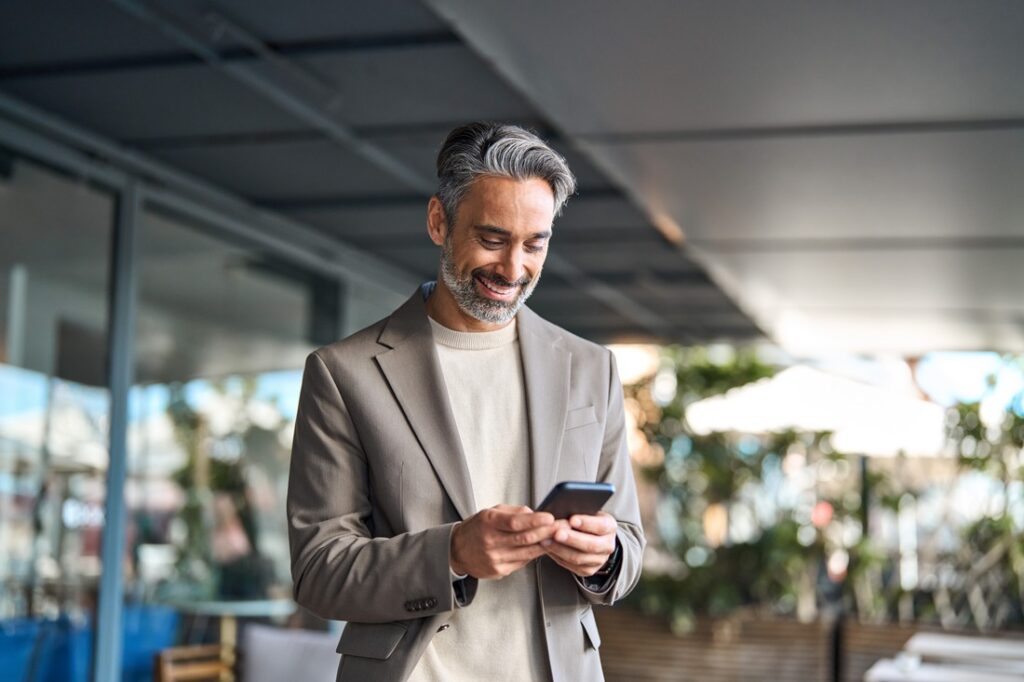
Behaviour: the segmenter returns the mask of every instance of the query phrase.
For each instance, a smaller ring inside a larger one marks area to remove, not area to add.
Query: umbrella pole
[[[869,535],[869,510],[871,491],[868,458],[866,455],[860,455],[860,511],[862,531],[862,538],[867,539]]]

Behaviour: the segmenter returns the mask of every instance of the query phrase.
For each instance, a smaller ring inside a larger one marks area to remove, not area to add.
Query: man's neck
[[[503,328],[510,323],[502,324],[484,322],[464,313],[441,278],[439,277],[433,291],[426,300],[427,314],[437,322],[450,329],[462,332],[484,332],[495,331]]]

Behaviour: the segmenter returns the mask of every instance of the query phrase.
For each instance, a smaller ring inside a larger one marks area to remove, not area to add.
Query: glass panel
[[[339,284],[253,248],[233,243],[168,212],[146,209],[138,237],[140,286],[138,303],[136,383],[130,398],[129,459],[126,495],[129,512],[128,539],[131,561],[126,580],[126,612],[153,626],[145,630],[150,640],[141,653],[125,652],[125,671],[144,668],[144,651],[172,645],[235,639],[236,617],[252,617],[283,623],[293,612],[284,503],[292,432],[304,359],[311,350],[336,338],[340,309]]]
[[[109,392],[105,380],[109,285],[109,254],[114,218],[114,200],[112,194],[0,149],[0,670],[6,680],[87,680],[90,643],[100,569],[100,543],[108,452]]]

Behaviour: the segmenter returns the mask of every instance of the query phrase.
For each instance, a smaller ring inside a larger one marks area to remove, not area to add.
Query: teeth
[[[490,284],[482,278],[477,279],[488,289],[498,294],[503,295],[507,294],[513,290],[513,287],[503,288],[499,288]]]

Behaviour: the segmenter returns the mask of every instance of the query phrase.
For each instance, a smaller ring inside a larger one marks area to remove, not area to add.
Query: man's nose
[[[519,248],[511,247],[506,250],[500,263],[500,267],[498,273],[508,281],[513,283],[519,281],[525,273],[524,260],[524,256]]]

